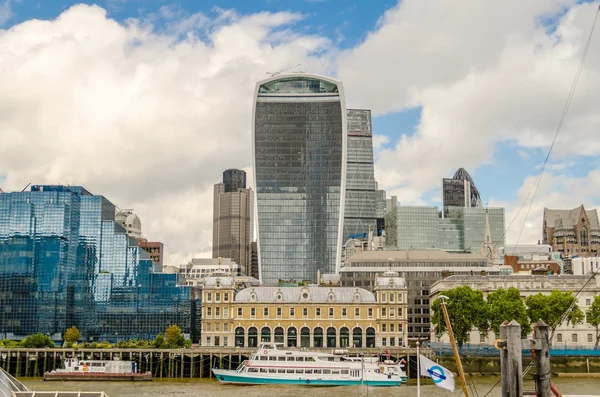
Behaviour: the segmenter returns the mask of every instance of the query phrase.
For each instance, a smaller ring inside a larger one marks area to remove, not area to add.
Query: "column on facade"
[[[366,330],[369,328],[367,327],[363,330],[362,335],[362,344],[363,348],[367,347],[366,342]]]
[[[314,333],[312,328],[310,331],[310,337],[309,346],[310,348],[314,348]]]
[[[248,347],[248,330],[245,330],[244,335],[244,347]]]
[[[340,347],[340,330],[341,328],[336,330],[336,341],[335,346],[336,348]]]
[[[283,344],[284,342],[284,347],[287,347],[288,345],[288,333],[286,329],[284,327],[284,339]]]

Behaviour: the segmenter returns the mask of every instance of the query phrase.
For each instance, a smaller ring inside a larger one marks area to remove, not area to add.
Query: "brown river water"
[[[248,386],[221,385],[214,379],[191,380],[187,381],[175,380],[157,380],[150,382],[45,382],[38,379],[21,379],[33,391],[53,390],[70,391],[103,391],[110,397],[156,396],[199,397],[227,397],[232,396],[255,397],[296,396],[308,397],[416,397],[416,385],[405,385],[398,387],[367,387],[361,386],[339,387],[283,386],[272,385]],[[552,378],[562,395],[600,395],[600,378],[585,378],[581,379],[563,378]],[[501,397],[501,391],[500,384],[494,387],[500,378],[492,377],[479,377],[472,378],[475,383],[475,391],[470,392],[473,397],[483,397],[489,392],[488,397]],[[430,383],[423,385],[421,395],[425,397],[460,396],[462,392],[457,380],[457,386],[453,394]],[[524,381],[524,390],[533,390],[533,381]]]

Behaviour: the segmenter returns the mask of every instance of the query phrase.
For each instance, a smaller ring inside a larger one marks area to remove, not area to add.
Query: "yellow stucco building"
[[[405,281],[396,272],[390,271],[377,278],[374,293],[361,288],[344,287],[306,286],[284,287],[262,286],[247,288],[237,291],[231,278],[224,274],[214,274],[206,279],[202,294],[202,346],[226,346],[255,347],[262,341],[281,343],[287,347],[342,347],[365,347],[404,346],[407,341],[406,311],[407,291]]]

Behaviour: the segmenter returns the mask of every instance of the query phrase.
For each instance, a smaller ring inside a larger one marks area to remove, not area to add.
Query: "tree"
[[[162,333],[157,334],[157,335],[152,343],[153,347],[158,348],[162,347],[161,346],[164,342],[164,338],[162,334]]]
[[[515,320],[521,325],[522,335],[524,337],[531,332],[530,322],[525,305],[522,300],[518,289],[512,287],[506,290],[501,288],[489,294],[487,298],[488,314],[491,328],[497,336],[500,332],[500,325],[505,321],[510,321]]]
[[[460,286],[453,289],[440,292],[440,294],[449,297],[445,301],[453,331],[457,342],[460,348],[464,343],[469,341],[469,335],[472,329],[476,328],[481,332],[486,332],[489,328],[489,322],[487,312],[487,306],[481,291],[472,289],[468,286]],[[439,299],[435,299],[431,306],[432,310],[431,323],[434,328],[437,337],[441,337],[447,328]]]
[[[64,335],[64,339],[67,343],[71,343],[72,344],[76,342],[81,338],[81,334],[79,330],[74,326],[73,326],[66,330],[66,331]]]
[[[38,334],[33,334],[28,336],[23,340],[21,341],[20,346],[27,348],[43,348],[45,347],[54,348],[55,346],[54,342],[50,338],[50,337],[41,333],[36,333]]]
[[[587,318],[587,322],[595,328],[596,331],[595,350],[598,346],[600,337],[600,296],[595,296],[592,304],[586,312]]]
[[[527,313],[532,323],[542,320],[551,327],[556,327],[561,322],[566,320],[567,325],[571,324],[574,326],[583,323],[585,316],[576,303],[576,299],[571,292],[562,292],[555,290],[548,295],[540,293],[528,296],[525,302],[527,309]]]
[[[174,347],[172,346],[177,346],[181,336],[182,336],[182,332],[179,326],[178,326],[174,324],[174,325],[169,326],[165,332],[165,340],[169,346]]]

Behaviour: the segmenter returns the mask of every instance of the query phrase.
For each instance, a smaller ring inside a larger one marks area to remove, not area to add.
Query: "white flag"
[[[451,371],[441,366],[422,355],[420,355],[420,371],[422,376],[429,376],[437,386],[446,389],[450,391],[454,391],[455,382],[454,381],[454,377]]]

